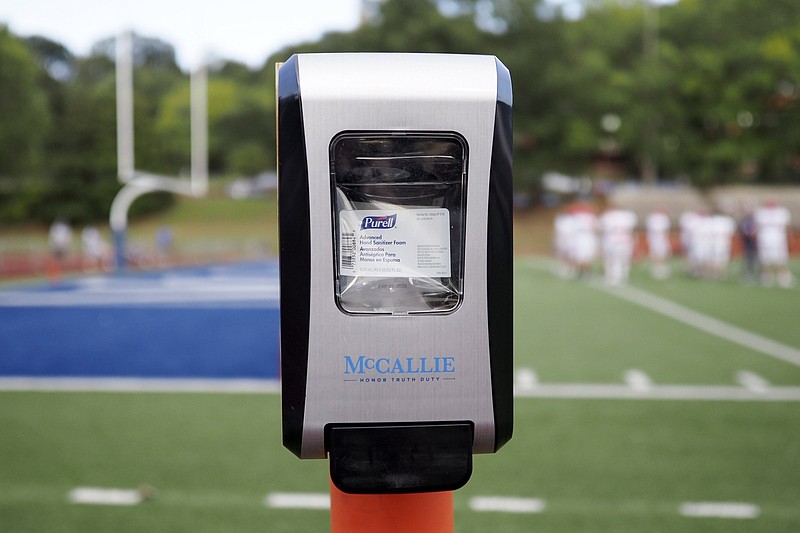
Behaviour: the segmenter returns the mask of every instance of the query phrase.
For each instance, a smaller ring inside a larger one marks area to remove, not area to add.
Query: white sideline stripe
[[[77,392],[161,393],[184,393],[280,394],[280,381],[274,380],[222,379],[118,378],[49,378],[27,377],[0,377],[0,391]],[[735,401],[800,401],[800,387],[771,387],[761,394],[739,386],[705,386],[653,385],[648,391],[637,391],[626,385],[616,384],[562,383],[538,384],[528,389],[517,387],[513,395],[518,398],[595,399],[640,400],[712,400]]]
[[[110,505],[125,506],[132,506],[141,503],[143,499],[140,491],[133,489],[105,488],[93,487],[77,487],[69,492],[68,499],[71,503],[76,504]]]
[[[265,498],[264,503],[265,507],[285,509],[303,509],[326,510],[330,509],[330,497],[328,494],[302,493],[270,493]]]
[[[521,368],[517,370],[515,382],[516,387],[523,390],[529,390],[535,388],[538,383],[538,377],[533,369],[527,368]]]
[[[607,287],[597,282],[590,285],[616,297],[642,306],[700,330],[795,365],[800,367],[800,350],[748,331],[721,321],[645,291],[626,286]]]
[[[234,277],[219,275],[186,277],[181,275],[166,275],[161,277],[147,278],[131,278],[111,276],[96,276],[77,279],[68,283],[65,290],[46,290],[36,287],[0,291],[0,307],[57,307],[123,305],[221,303],[252,303],[262,305],[268,304],[275,305],[279,297],[279,284],[277,279],[272,277]]]
[[[211,288],[205,287],[192,290],[138,289],[97,292],[75,291],[56,292],[16,291],[7,291],[0,293],[0,307],[67,307],[90,306],[168,304],[225,303],[251,302],[265,304],[277,302],[279,294],[277,289],[259,286],[245,289],[239,288],[232,290],[221,288]]]
[[[750,371],[741,371],[736,374],[736,382],[747,389],[758,394],[764,394],[768,392],[770,388],[770,384],[766,379],[755,373]]]
[[[472,497],[469,502],[469,506],[473,511],[480,512],[495,512],[518,513],[539,513],[543,512],[546,506],[544,500],[535,498],[503,497]]]
[[[192,379],[148,378],[48,378],[16,377],[0,377],[0,390],[9,391],[75,392],[179,392],[222,393],[280,393],[280,382],[276,380],[238,379]]]
[[[536,388],[528,390],[517,390],[514,395],[519,398],[595,399],[626,400],[647,400],[734,401],[795,402],[800,401],[800,387],[770,387],[765,393],[757,393],[739,386],[695,386],[673,385],[655,385],[647,391],[638,391],[626,385],[602,384],[539,384]]]
[[[624,374],[624,381],[630,388],[638,392],[649,392],[653,387],[653,383],[649,376],[643,371],[636,369],[629,369]]]
[[[680,507],[679,513],[684,516],[691,517],[725,518],[738,519],[756,519],[760,514],[760,508],[756,505],[748,503],[724,502],[683,502]]]

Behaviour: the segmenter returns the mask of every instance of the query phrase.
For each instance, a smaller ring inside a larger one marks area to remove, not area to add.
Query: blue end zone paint
[[[277,265],[273,262],[176,270],[155,273],[79,278],[54,287],[44,285],[0,291],[0,375],[10,376],[237,378],[269,379],[278,377],[278,326],[279,322]]]

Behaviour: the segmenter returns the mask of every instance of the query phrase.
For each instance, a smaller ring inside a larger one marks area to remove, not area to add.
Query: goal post
[[[118,36],[116,43],[116,94],[118,179],[123,185],[112,202],[109,220],[115,252],[115,265],[119,270],[127,266],[126,252],[127,240],[128,212],[133,202],[144,194],[161,191],[196,197],[206,196],[208,189],[208,147],[207,90],[207,67],[204,63],[190,73],[191,170],[189,179],[155,174],[136,170],[134,144],[134,93],[133,89],[134,39],[132,32],[128,31]]]

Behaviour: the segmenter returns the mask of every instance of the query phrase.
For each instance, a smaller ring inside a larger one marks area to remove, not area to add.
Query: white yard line
[[[683,516],[705,518],[753,519],[757,518],[760,514],[760,508],[756,505],[748,503],[732,502],[685,502],[680,506],[679,513]]]
[[[78,504],[100,505],[131,506],[139,504],[143,501],[143,496],[139,490],[131,489],[89,487],[77,487],[68,493],[68,499],[71,503]]]
[[[470,509],[477,512],[494,512],[517,513],[540,513],[544,511],[546,506],[544,500],[536,498],[504,497],[472,497],[469,502]]]
[[[187,276],[175,274],[150,277],[136,277],[96,276],[77,279],[66,284],[63,290],[47,290],[40,286],[26,287],[0,291],[0,307],[65,307],[127,305],[196,304],[233,304],[267,306],[276,307],[279,296],[279,283],[276,277],[259,276],[241,277],[221,275],[197,276]]]
[[[255,304],[267,306],[276,306],[278,299],[278,289],[260,287],[227,289],[202,287],[195,290],[175,290],[155,288],[128,289],[101,292],[87,291],[66,291],[62,293],[51,291],[5,291],[0,294],[0,307],[71,307],[94,306],[137,305],[182,304],[214,303],[219,304],[228,303]]]
[[[735,401],[800,401],[800,387],[785,387],[771,386],[764,392],[738,386],[653,385],[646,390],[637,389],[625,384],[558,383],[537,383],[533,386],[523,387],[515,386],[515,397],[520,398],[605,399],[632,400],[712,400]],[[149,379],[127,378],[64,378],[0,377],[0,391],[76,392],[155,393],[183,393],[278,394],[280,390],[279,380],[215,379]]]
[[[330,497],[328,494],[316,493],[269,493],[264,500],[264,505],[269,508],[286,509],[299,509],[326,510],[330,509]]]
[[[280,384],[279,380],[237,379],[126,378],[116,378],[22,377],[0,377],[0,391],[80,392],[169,392],[230,393],[280,393]]]
[[[671,301],[657,296],[642,290],[627,286],[608,287],[597,282],[589,285],[597,288],[611,295],[649,309],[700,330],[800,367],[800,350],[724,322]]]
[[[541,383],[534,389],[525,391],[517,390],[515,395],[519,398],[601,399],[622,400],[654,400],[733,401],[796,402],[800,401],[800,387],[770,387],[767,392],[760,393],[737,386],[696,386],[674,385],[654,385],[646,391],[636,390],[627,385],[603,384],[557,384]]]
[[[123,506],[136,506],[147,499],[142,490],[98,487],[76,487],[69,492],[67,498],[70,503],[84,505]],[[748,519],[757,519],[761,512],[759,505],[745,502],[682,502],[677,511],[682,516],[696,518]],[[468,506],[473,512],[489,512],[523,514],[533,514],[545,512],[547,505],[544,499],[538,498],[507,496],[477,496],[469,499]],[[263,500],[263,506],[276,509],[329,511],[331,506],[330,494],[322,493],[273,492],[266,495]]]

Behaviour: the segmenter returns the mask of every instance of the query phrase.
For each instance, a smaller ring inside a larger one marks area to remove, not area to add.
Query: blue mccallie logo
[[[374,357],[361,355],[356,357],[344,355],[344,375],[363,375],[369,373],[384,374],[427,374],[442,373],[449,374],[456,373],[455,358],[451,356],[431,357]]]
[[[397,214],[391,214],[393,215],[371,216],[366,216],[362,219],[361,228],[362,230],[369,229],[390,229],[395,227]]]

